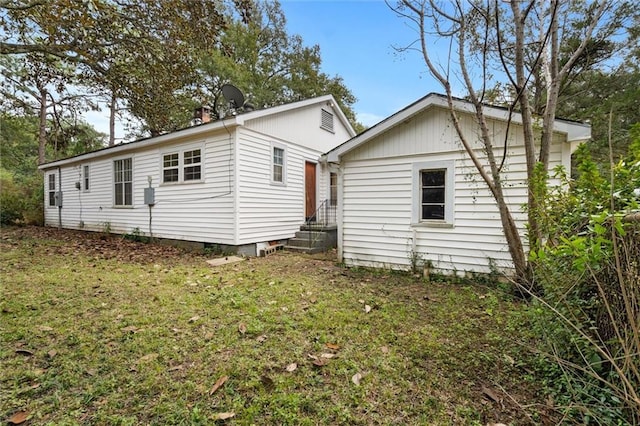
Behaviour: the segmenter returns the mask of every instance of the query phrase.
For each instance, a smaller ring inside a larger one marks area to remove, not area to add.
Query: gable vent
[[[333,114],[328,111],[324,109],[321,109],[321,123],[320,127],[325,130],[332,132],[334,131],[334,118]]]

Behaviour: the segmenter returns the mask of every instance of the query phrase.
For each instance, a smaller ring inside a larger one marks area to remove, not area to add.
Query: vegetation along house
[[[43,164],[45,193],[45,222],[48,226],[120,233],[133,233],[161,238],[194,242],[201,246],[208,244],[250,255],[256,255],[269,244],[292,238],[307,218],[314,217],[316,211],[330,195],[331,176],[327,168],[318,162],[321,155],[355,135],[354,131],[332,96],[328,95],[312,99],[266,109],[239,113],[217,121],[208,122],[174,132]]]
[[[490,272],[493,266],[506,273],[512,266],[496,203],[462,146],[452,123],[446,97],[431,93],[325,154],[322,160],[338,174],[338,259],[348,265],[408,269],[423,262],[442,272]],[[520,115],[514,113],[507,133],[508,110],[496,107],[485,107],[485,111],[495,143],[496,157],[507,153],[502,172],[508,204],[516,216],[522,236],[525,231],[527,192],[525,156]],[[572,152],[579,143],[590,139],[590,126],[578,123],[556,120],[549,168],[562,165],[569,171]],[[478,140],[479,129],[472,105],[462,100],[454,100],[454,107],[459,113],[465,135],[472,141]],[[478,142],[477,151],[481,158],[486,158]]]

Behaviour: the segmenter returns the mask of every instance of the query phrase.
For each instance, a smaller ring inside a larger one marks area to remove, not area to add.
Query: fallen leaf
[[[260,343],[262,343],[266,341],[267,340],[267,336],[265,335],[261,335],[256,338],[256,340]]]
[[[244,323],[240,323],[238,326],[238,331],[242,334],[244,335],[246,333],[247,329],[246,325]]]
[[[506,361],[512,366],[516,365],[515,364],[515,360],[510,356],[506,354],[503,355]]]
[[[365,302],[363,299],[359,299],[358,302],[362,304],[366,303]]]
[[[53,358],[57,355],[57,351],[54,349],[51,350],[47,352],[49,353],[47,353],[49,357],[49,358]]]
[[[338,344],[328,343],[325,345],[328,349],[335,350],[339,350],[340,348],[340,346]]]
[[[40,326],[38,327],[40,331],[44,331],[48,332],[53,331],[53,328],[49,326]]]
[[[8,419],[7,418],[7,422],[13,424],[20,424],[24,423],[27,419],[29,415],[29,412],[25,411],[19,411],[15,413]]]
[[[483,385],[481,389],[484,394],[491,400],[495,402],[499,402],[500,400],[499,398],[493,390]]]
[[[26,356],[32,356],[33,354],[33,352],[29,350],[25,349],[16,349],[15,353]]]
[[[312,354],[308,354],[307,356],[312,359],[314,360],[318,360],[318,357]]]
[[[363,377],[361,373],[357,373],[353,375],[351,381],[357,386],[359,386],[360,385],[360,381],[362,378]]]
[[[171,367],[167,370],[170,372],[182,370],[184,368],[183,365],[177,365],[172,367]]]
[[[292,372],[296,370],[297,368],[297,363],[291,363],[286,366],[285,369],[288,372]]]
[[[190,323],[192,323],[198,321],[200,318],[200,316],[196,315],[192,317],[187,321]]]
[[[321,358],[330,359],[335,357],[336,355],[332,353],[322,353],[320,356]]]
[[[224,377],[219,378],[213,386],[209,392],[209,395],[211,395],[217,391],[228,379],[230,377],[226,376],[222,376]]]
[[[317,359],[313,361],[312,360],[312,364],[319,367],[321,367],[326,366],[328,361],[325,359]]]
[[[364,308],[365,313],[369,313],[372,309],[370,305],[365,305]]]
[[[214,417],[215,420],[225,420],[231,418],[235,416],[235,413],[233,412],[223,412],[221,413],[217,413]]]
[[[139,361],[143,362],[150,361],[156,359],[159,355],[156,353],[151,353],[146,355],[145,355],[140,358]]]
[[[129,332],[133,334],[134,334],[140,331],[136,326],[130,325],[132,326],[128,326],[121,329],[121,331],[125,332]]]

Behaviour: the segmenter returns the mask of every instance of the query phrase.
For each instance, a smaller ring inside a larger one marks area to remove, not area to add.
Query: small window
[[[114,161],[114,204],[117,206],[133,206],[132,171],[132,161],[131,157],[126,159],[118,160]]]
[[[446,170],[429,170],[421,171],[421,220],[445,220],[445,176]]]
[[[84,165],[83,168],[83,190],[87,193],[90,189],[90,176],[89,172],[90,170],[89,165]]]
[[[163,182],[166,183],[174,182],[178,182],[179,178],[179,153],[172,153],[170,154],[165,154],[163,157]]]
[[[417,225],[422,224],[426,226],[453,226],[454,220],[454,210],[455,190],[454,186],[455,172],[455,161],[451,160],[439,161],[418,162],[413,164],[413,183],[412,196],[413,200],[412,215],[412,223]]]
[[[332,206],[336,206],[337,204],[337,191],[338,189],[337,174],[332,172],[331,174],[330,172],[330,205]]]
[[[273,158],[272,181],[279,183],[284,183],[284,157],[285,153],[283,148],[273,147]]]
[[[334,131],[334,117],[332,113],[324,109],[321,109],[321,123],[320,127],[325,130],[332,132]]]
[[[52,207],[56,205],[55,197],[56,189],[56,178],[55,174],[49,174],[48,177],[48,205]]]
[[[201,180],[201,149],[189,151],[184,152],[184,181],[197,180]]]

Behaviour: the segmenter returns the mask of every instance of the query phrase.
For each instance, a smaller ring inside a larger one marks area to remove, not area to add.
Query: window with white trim
[[[285,181],[285,151],[284,147],[274,146],[272,148],[272,182],[277,183],[283,184]]]
[[[329,197],[331,206],[336,206],[338,197],[337,195],[338,193],[338,177],[337,173],[330,172],[330,199]]]
[[[184,161],[184,181],[201,180],[201,149],[195,149],[197,150],[185,151],[183,155]]]
[[[90,169],[89,165],[84,165],[82,169],[83,171],[83,176],[82,174],[83,180],[83,191],[87,193],[90,189]]]
[[[55,193],[56,195],[56,177],[54,173],[48,175],[48,206],[52,207],[56,206]]]
[[[114,161],[114,206],[133,206],[132,163],[132,158],[127,158]]]
[[[202,178],[202,153],[201,149],[193,149],[188,151],[164,153],[162,156],[162,183],[174,183],[194,181],[200,181]]]
[[[321,122],[320,127],[325,130],[332,132],[334,131],[334,115],[330,112],[324,109],[321,109]]]
[[[163,183],[178,182],[179,178],[179,155],[180,154],[176,153],[163,154]]]
[[[452,159],[448,161],[434,162],[422,162],[413,164],[413,196],[412,223],[417,224],[448,224],[452,225],[454,220],[454,189],[455,163]]]

